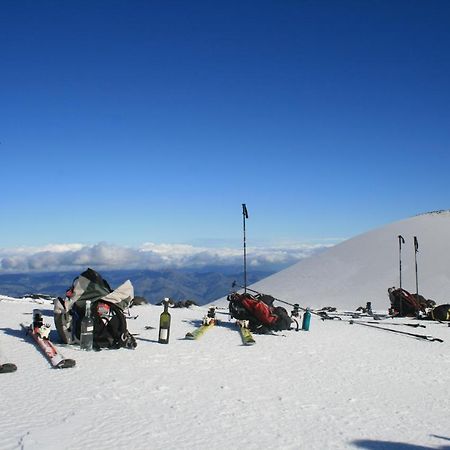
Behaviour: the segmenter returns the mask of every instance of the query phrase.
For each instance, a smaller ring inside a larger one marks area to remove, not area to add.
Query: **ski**
[[[254,339],[252,334],[248,327],[247,321],[245,321],[241,320],[241,321],[237,320],[236,323],[239,329],[243,344],[243,345],[250,346],[248,345],[253,345],[257,342]]]
[[[48,332],[43,330],[47,327],[41,323],[40,327],[36,326],[36,320],[34,319],[33,325],[28,326],[22,323],[21,326],[25,330],[27,335],[32,337],[35,344],[44,354],[46,356],[53,368],[71,368],[75,366],[76,360],[65,358],[63,356],[48,338]]]
[[[407,332],[374,325],[369,324],[351,320],[349,323],[352,324],[356,324],[367,327],[386,331],[394,333],[402,334],[408,336],[413,337],[417,339],[421,339],[426,340],[432,342],[436,341],[437,342],[444,342],[442,339],[433,337],[433,336],[428,335],[424,335]]]
[[[191,340],[195,340],[201,337],[207,330],[211,328],[216,324],[213,320],[211,323],[207,324],[203,324],[198,327],[192,331],[191,331],[187,333],[186,332],[185,339]]]
[[[15,364],[11,363],[2,363],[4,364],[0,364],[0,373],[9,373],[14,372],[17,370],[17,366]]]
[[[204,317],[201,325],[192,331],[185,334],[185,339],[192,340],[196,340],[202,336],[206,331],[214,326],[217,322],[215,315],[215,307],[211,307],[208,312]]]

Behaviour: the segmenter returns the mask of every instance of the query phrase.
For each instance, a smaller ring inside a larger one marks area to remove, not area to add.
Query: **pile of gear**
[[[426,299],[422,295],[416,294],[412,294],[405,289],[392,287],[388,289],[388,293],[390,302],[389,315],[396,317],[414,317],[422,319],[426,319],[440,321],[450,321],[450,304],[443,304],[436,306],[436,302],[430,299]]]
[[[278,306],[274,307],[273,305],[275,298],[269,295],[261,294],[251,295],[247,293],[240,294],[235,292],[226,297],[229,302],[229,311],[231,316],[237,320],[241,320],[248,321],[248,328],[253,332],[260,334],[266,334],[275,331],[289,330],[291,328],[292,320],[285,308]]]
[[[66,344],[79,344],[82,320],[86,312],[86,304],[90,305],[90,314],[93,319],[94,330],[93,335],[95,349],[106,348],[135,348],[137,344],[135,339],[127,329],[125,312],[131,305],[134,295],[134,289],[129,279],[113,291],[108,283],[102,276],[92,269],[88,268],[85,272],[75,278],[71,286],[66,292],[65,298],[58,297],[54,305],[54,317],[56,328],[62,342]]]

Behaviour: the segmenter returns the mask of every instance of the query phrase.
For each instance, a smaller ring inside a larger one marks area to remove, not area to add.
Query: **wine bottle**
[[[86,300],[86,308],[85,315],[81,321],[80,344],[80,348],[87,351],[91,351],[93,348],[93,333],[94,329],[93,320],[91,316],[91,302]]]
[[[170,325],[171,319],[170,313],[168,312],[169,300],[168,298],[165,298],[163,304],[164,302],[164,311],[161,313],[160,318],[159,339],[158,340],[159,343],[168,344],[169,342]]]

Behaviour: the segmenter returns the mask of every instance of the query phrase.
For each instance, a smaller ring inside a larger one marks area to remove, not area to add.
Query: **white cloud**
[[[53,244],[42,247],[25,247],[5,249],[0,249],[0,273],[15,272],[44,271],[82,270],[89,266],[98,269],[151,269],[156,270],[168,268],[199,268],[211,266],[242,265],[242,249],[227,247],[216,248],[179,244],[157,244],[149,242],[143,244],[139,247],[129,247],[114,245],[102,242],[94,245],[72,244]],[[247,247],[247,258],[249,266],[256,269],[264,269],[289,265],[333,245],[328,243],[322,244],[302,244],[260,247]]]

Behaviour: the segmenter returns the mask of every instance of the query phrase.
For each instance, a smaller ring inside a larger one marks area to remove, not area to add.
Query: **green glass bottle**
[[[86,308],[85,315],[81,321],[80,340],[80,348],[87,351],[91,351],[93,348],[93,335],[94,327],[93,320],[91,316],[91,301],[86,301]]]
[[[169,311],[168,313],[169,299],[165,297],[164,302],[164,310],[161,314],[160,316],[160,320],[159,337],[158,342],[164,344],[168,344],[169,342],[170,327],[171,317]]]

